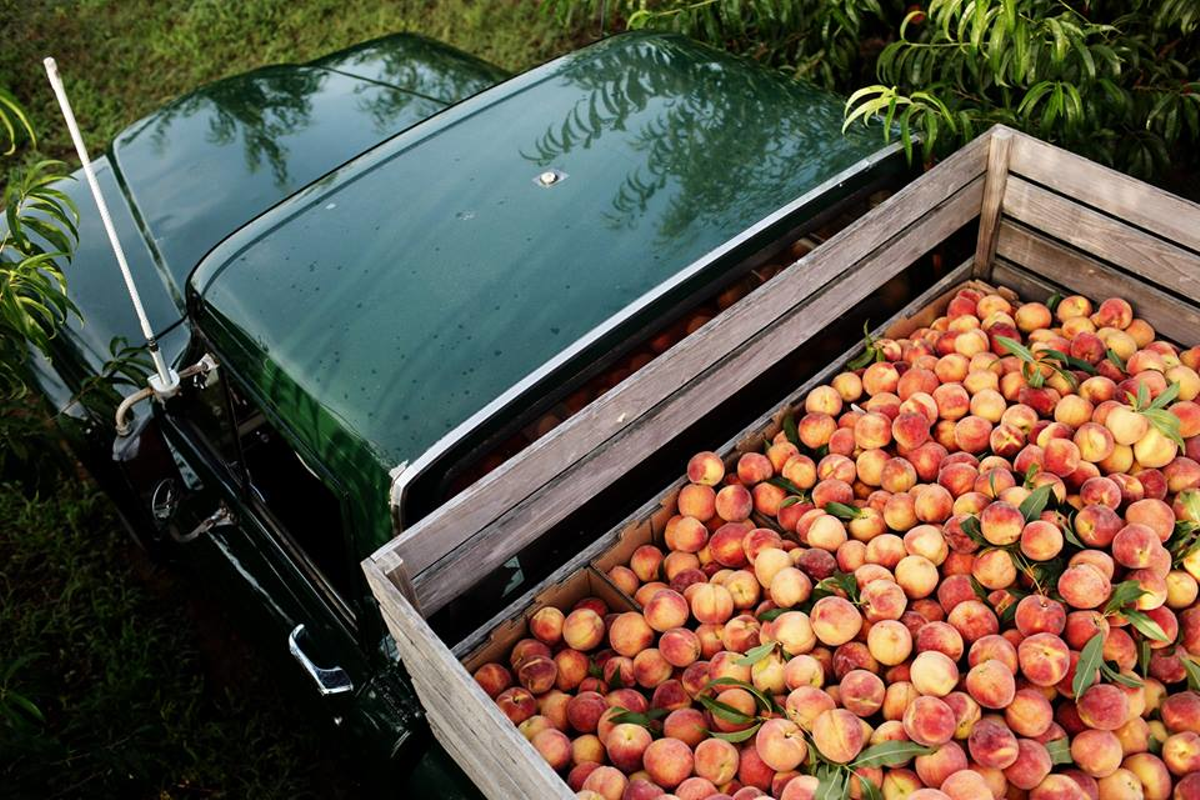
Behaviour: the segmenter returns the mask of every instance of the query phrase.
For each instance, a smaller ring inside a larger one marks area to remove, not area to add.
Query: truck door
[[[369,661],[357,640],[358,621],[346,598],[352,597],[352,574],[342,522],[344,497],[334,479],[315,468],[312,460],[303,457],[265,414],[246,400],[219,367],[204,383],[191,382],[166,408],[164,433],[180,467],[182,481],[172,522],[172,537],[179,543],[180,555],[201,581],[216,585],[226,605],[247,623],[242,626],[272,663],[280,680],[291,684],[288,694],[301,699],[337,727],[356,717],[359,698],[371,679]]]

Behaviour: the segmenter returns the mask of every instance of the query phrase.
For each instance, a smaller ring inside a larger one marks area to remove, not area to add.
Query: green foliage
[[[1200,6],[1190,0],[1103,0],[1087,3],[1052,0],[941,0],[918,4],[867,0],[544,0],[562,19],[573,21],[607,7],[614,25],[675,30],[749,56],[849,96],[847,122],[879,123],[884,139],[899,138],[911,156],[919,138],[926,162],[964,142],[996,123],[1007,124],[1143,178],[1173,179],[1200,166]]]
[[[1173,160],[1188,159],[1195,168],[1195,143],[1200,140],[1200,83],[1195,76],[1200,60],[1199,13],[1194,3],[1147,0],[1104,0],[1086,5],[1049,0],[933,0],[926,17],[909,14],[901,25],[896,39],[883,50],[876,65],[879,82],[856,96],[850,115],[891,114],[904,107],[898,119],[903,137],[919,131],[929,154],[966,141],[994,123],[1005,123],[1144,178],[1159,176],[1169,169]]]

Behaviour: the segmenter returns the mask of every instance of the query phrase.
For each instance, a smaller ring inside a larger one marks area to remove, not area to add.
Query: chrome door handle
[[[172,526],[168,529],[172,538],[181,543],[191,542],[200,536],[216,527],[232,525],[236,524],[236,518],[223,501],[214,513],[202,521],[191,531],[185,534],[180,534]]]
[[[341,668],[336,666],[330,669],[324,669],[315,665],[302,650],[298,640],[305,630],[305,624],[298,624],[290,633],[288,639],[289,650],[291,654],[303,667],[316,684],[319,693],[322,697],[353,691],[353,684],[348,674]]]

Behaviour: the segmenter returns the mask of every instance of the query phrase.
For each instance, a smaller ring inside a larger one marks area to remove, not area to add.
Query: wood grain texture
[[[472,780],[491,800],[508,800],[515,797],[572,799],[574,795],[504,715],[374,561],[369,558],[362,563],[362,567],[422,704],[438,737]]]
[[[1007,220],[1001,223],[997,245],[997,255],[1044,277],[1053,283],[1070,291],[1085,295],[1096,301],[1115,296],[1125,298],[1133,304],[1136,314],[1150,321],[1159,333],[1185,346],[1190,346],[1200,341],[1200,309],[1167,294],[1140,279],[1114,269],[1073,248],[1062,245],[1023,226]]]
[[[420,574],[450,551],[477,535],[479,531],[618,433],[626,429],[680,387],[824,287],[837,280],[847,266],[859,261],[943,199],[980,177],[985,165],[988,139],[985,135],[968,144],[932,171],[908,185],[875,212],[855,222],[691,336],[684,339],[639,372],[384,546],[401,554],[418,586]]]
[[[1010,171],[1120,218],[1194,251],[1200,251],[1200,205],[1171,194],[1121,173],[1027,135],[1014,132],[1011,150]]]
[[[811,297],[735,352],[712,363],[697,378],[680,385],[677,391],[646,414],[638,425],[623,430],[603,445],[564,467],[558,480],[543,486],[461,546],[412,578],[424,611],[431,615],[475,582],[479,576],[498,566],[574,510],[580,496],[592,496],[617,478],[630,465],[696,419],[696,409],[710,406],[713,397],[726,398],[819,332],[939,243],[977,216],[984,182],[980,176],[878,247],[874,253],[848,267],[837,282],[818,286]]]
[[[1006,127],[998,126],[993,130],[990,142],[987,171],[981,207],[978,236],[974,260],[975,274],[983,274],[990,262],[995,249],[996,237],[1007,178],[1009,170],[1010,150],[1013,132]]]
[[[1004,213],[1034,228],[1125,269],[1147,283],[1155,284],[1186,297],[1200,297],[1200,256],[1020,178],[1010,174],[1003,202]],[[1200,215],[1195,223],[1200,225]]]

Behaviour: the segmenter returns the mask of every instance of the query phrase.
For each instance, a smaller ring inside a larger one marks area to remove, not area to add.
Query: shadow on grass
[[[350,797],[354,794],[299,713],[287,706],[256,657],[235,638],[214,601],[187,580],[150,563],[124,532],[110,504],[87,483],[65,478],[54,496],[29,498],[14,484],[0,484],[0,728],[0,797],[195,798]]]

